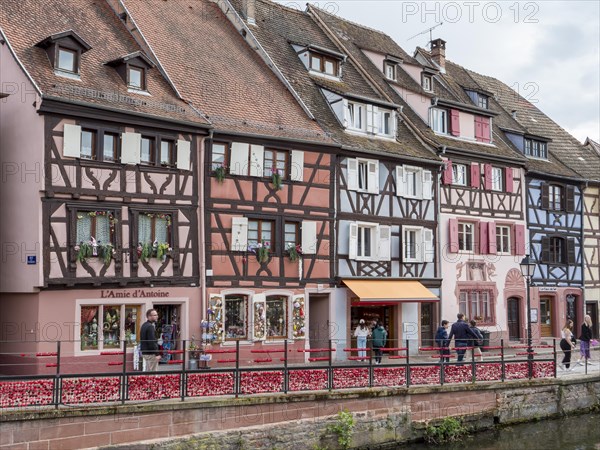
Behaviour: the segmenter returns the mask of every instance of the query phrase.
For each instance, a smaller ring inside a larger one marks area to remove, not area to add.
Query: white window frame
[[[444,109],[436,108],[430,108],[430,126],[432,130],[436,133],[441,134],[449,134],[448,117],[448,111]]]
[[[392,63],[388,62],[384,62],[385,70],[385,75],[387,79],[395,81],[396,79],[396,65]]]
[[[432,90],[432,76],[430,75],[423,75],[422,78],[422,88],[426,91],[431,92]]]
[[[408,198],[421,199],[422,197],[422,168],[411,166],[404,166],[404,197]],[[414,185],[409,182],[410,181],[411,176],[414,176]],[[412,191],[414,187],[414,193]]]
[[[358,230],[356,246],[356,260],[363,261],[378,261],[378,243],[379,225],[375,223],[361,222],[357,222]],[[361,240],[364,242],[366,232],[370,233],[370,256],[365,255],[364,246],[360,247],[359,243]]]
[[[511,227],[507,225],[496,225],[496,250],[497,254],[507,255],[511,255]]]
[[[492,177],[492,185],[491,187],[492,191],[501,192],[503,191],[503,175],[504,177],[503,169],[499,167],[492,167],[491,175]]]
[[[423,262],[423,249],[424,245],[423,240],[423,227],[402,226],[402,252],[403,262],[409,263],[412,262]],[[412,244],[412,238],[408,239],[409,234],[410,235],[414,236],[414,256],[409,255],[408,252],[409,249],[408,244]]]
[[[365,105],[356,102],[348,101],[346,111],[348,128],[349,130],[360,131],[364,132],[366,129]]]
[[[458,164],[452,163],[452,185],[467,186],[467,166],[464,164]]]
[[[459,252],[466,252],[470,253],[474,251],[475,245],[475,223],[471,222],[458,222],[458,242]],[[467,238],[470,235],[471,248],[466,248]],[[461,247],[461,233],[463,237],[462,241],[463,245]],[[470,230],[467,230],[467,227],[470,227]],[[461,231],[461,227],[463,228]]]
[[[391,110],[379,109],[377,113],[374,117],[374,123],[377,119],[378,127],[378,134],[382,136],[393,137],[395,134],[395,116],[394,111]],[[387,120],[389,133],[385,133],[386,115],[389,115]]]

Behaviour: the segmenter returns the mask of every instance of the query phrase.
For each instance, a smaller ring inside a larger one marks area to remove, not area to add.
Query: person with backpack
[[[464,313],[457,313],[457,321],[452,325],[448,341],[449,343],[454,337],[457,356],[457,361],[461,366],[468,347],[476,337],[469,325],[464,319]]]
[[[440,355],[440,362],[449,362],[449,357],[450,353],[449,346],[448,334],[449,322],[448,320],[442,320],[440,327],[437,330],[435,336],[435,341],[436,345],[439,349]]]
[[[473,358],[475,358],[475,355],[479,356],[481,361],[483,361],[482,351],[481,348],[483,345],[483,335],[480,330],[477,326],[477,322],[474,320],[470,320],[470,328],[475,336],[473,340],[473,349],[472,347]]]
[[[384,327],[381,321],[378,321],[375,327],[372,332],[372,343],[373,349],[375,353],[375,364],[381,364],[382,356],[382,352],[381,348],[385,347],[386,342],[387,338],[387,332]]]

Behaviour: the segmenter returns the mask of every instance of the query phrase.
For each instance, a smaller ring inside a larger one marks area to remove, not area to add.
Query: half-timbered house
[[[309,9],[304,12],[261,0],[254,2],[231,1],[239,15],[229,15],[231,21],[243,24],[240,31],[258,42],[255,48],[264,49],[273,68],[282,74],[320,124],[341,148],[332,160],[335,194],[332,198],[335,209],[335,247],[332,254],[337,286],[325,297],[310,297],[310,328],[316,330],[330,329],[329,335],[347,346],[351,343],[351,333],[361,318],[382,320],[393,341],[408,339],[416,350],[421,324],[430,327],[440,292],[440,278],[435,255],[437,208],[437,193],[435,182],[440,161],[400,118],[401,107],[372,88],[356,65],[352,55],[347,52],[337,39],[327,35]],[[342,359],[349,355],[338,348],[337,357]],[[315,338],[311,345],[323,347],[322,342]],[[434,331],[429,328],[429,340]]]
[[[81,356],[91,370],[110,370],[101,353],[134,346],[147,309],[154,307],[159,311],[158,329],[166,343],[189,337],[189,319],[200,315],[198,239],[199,171],[197,156],[209,122],[179,98],[150,57],[139,47],[106,3],[81,0],[55,0],[32,3],[8,2],[1,7],[0,24],[2,32],[0,49],[2,83],[13,93],[1,106],[1,161],[7,175],[1,191],[3,252],[0,309],[2,340],[31,342],[27,344],[3,344],[2,352],[23,354],[13,367],[24,369],[32,354],[57,351],[55,341],[62,341],[62,372],[81,370]]]
[[[309,111],[286,85],[251,49],[252,44],[227,19],[216,4],[208,1],[184,2],[127,1],[113,3],[133,35],[160,60],[160,70],[166,74],[183,97],[210,119],[214,129],[201,152],[205,176],[200,181],[200,191],[203,199],[201,239],[203,315],[196,320],[204,319],[202,332],[205,340],[226,348],[239,344],[245,361],[278,361],[280,356],[268,351],[282,348],[284,339],[290,339],[290,349],[304,348],[308,330],[308,298],[328,291],[332,283],[333,227],[333,143],[314,120]],[[304,354],[294,351],[289,354],[291,359],[302,359]],[[217,358],[225,365],[228,358]]]
[[[529,234],[528,254],[538,263],[533,278],[531,308],[538,311],[533,313],[534,322],[531,327],[535,337],[557,337],[567,318],[574,320],[577,331],[583,318],[584,304],[583,290],[584,268],[583,237],[584,204],[583,191],[585,184],[584,176],[574,170],[573,163],[583,156],[581,144],[539,110],[535,105],[501,82],[491,77],[483,76],[470,72],[473,79],[483,88],[493,93],[502,109],[502,126],[504,134],[527,159],[528,168],[526,181],[527,223]]]

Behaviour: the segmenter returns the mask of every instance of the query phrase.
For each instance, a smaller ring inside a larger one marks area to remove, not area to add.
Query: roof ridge
[[[256,0],[265,3],[271,5],[269,6],[274,6],[284,10],[301,14],[304,14],[304,11],[296,8],[295,8],[274,2],[276,1],[270,0]],[[297,5],[299,4],[294,4]]]
[[[339,15],[331,13],[319,7],[312,4],[307,4],[307,8],[312,8],[330,16],[332,16],[338,19],[358,27],[366,30],[375,32],[384,36],[392,40],[394,40],[388,34],[380,30],[366,26],[345,18]],[[259,0],[262,1],[269,1],[267,0]]]

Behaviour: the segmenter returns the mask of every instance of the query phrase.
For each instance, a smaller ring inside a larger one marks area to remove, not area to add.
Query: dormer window
[[[330,49],[314,45],[298,44],[290,44],[308,71],[313,74],[323,76],[327,78],[333,78],[338,79],[341,77],[342,65],[346,59],[346,55],[342,54]]]
[[[115,68],[117,72],[121,77],[131,92],[140,92],[144,93],[147,89],[147,73],[154,65],[151,60],[140,51],[138,51],[112,61],[107,62],[106,64]]]
[[[52,35],[35,45],[38,47],[43,48],[46,52],[54,68],[57,75],[72,76],[78,77],[80,70],[81,55],[92,48],[87,43],[73,31],[69,30],[64,32]]]
[[[489,96],[484,93],[471,90],[466,90],[467,95],[468,95],[474,104],[483,109],[489,109]]]
[[[478,106],[481,108],[488,109],[488,97],[483,95],[479,94],[478,99]]]
[[[337,77],[338,73],[339,62],[335,58],[313,52],[310,52],[310,69],[314,71]]]
[[[525,138],[524,141],[524,154],[534,158],[547,159],[547,143],[537,140]]]
[[[396,81],[396,65],[392,63],[388,62],[384,63],[385,69],[385,75],[387,79]]]
[[[422,77],[422,88],[426,91],[431,92],[432,90],[432,77],[431,75],[423,74]]]

